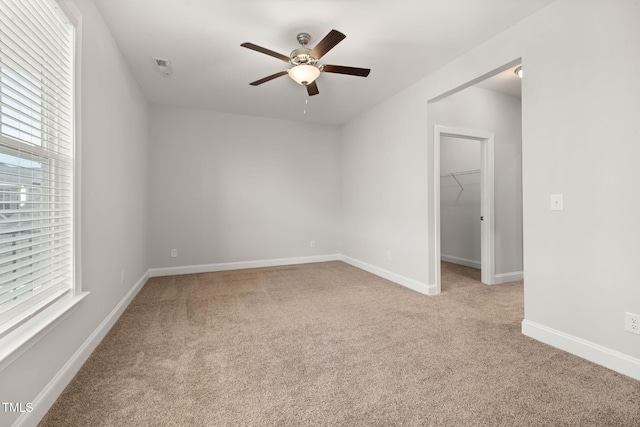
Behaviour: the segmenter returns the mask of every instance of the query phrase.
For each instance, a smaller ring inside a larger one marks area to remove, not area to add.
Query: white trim
[[[524,280],[524,275],[523,271],[515,271],[517,272],[500,273],[495,275],[494,278],[493,284],[501,284],[515,281]]]
[[[522,280],[524,279],[524,275],[523,271],[513,271],[515,272],[499,273],[495,274],[491,284],[502,284],[510,282]],[[450,255],[441,254],[441,260],[443,261],[478,269],[481,269],[481,264],[479,261],[471,260]]]
[[[452,263],[469,267],[479,269],[481,269],[481,261],[471,260],[467,259],[445,254],[441,254],[441,261],[449,262]]]
[[[431,234],[434,239],[434,246],[432,262],[434,267],[436,294],[441,294],[441,241],[440,230],[441,226],[440,215],[441,206],[440,183],[440,147],[441,143],[440,139],[441,135],[438,126],[434,126],[434,155],[431,161],[434,173],[434,187],[427,193],[434,196],[433,212],[428,212],[434,219],[434,228]]]
[[[481,282],[487,284],[495,284],[495,227],[494,172],[495,168],[494,153],[494,133],[489,133],[479,132],[474,136],[485,138],[481,140],[481,215],[485,218],[481,223],[481,243],[482,247],[481,254]]]
[[[290,265],[334,261],[341,261],[408,288],[426,295],[435,295],[435,285],[430,285],[372,265],[356,259],[340,254],[331,254],[329,255],[261,260],[238,262],[220,263],[160,268],[153,268],[149,269],[149,277],[155,277],[201,273],[235,270],[266,267]]]
[[[77,304],[90,293],[86,292],[78,295],[64,297],[30,319],[0,340],[0,372],[2,371],[20,356],[41,339],[56,326],[77,309]]]
[[[33,401],[33,411],[22,413],[18,419],[14,422],[13,427],[18,427],[36,425],[45,415],[91,354],[113,326],[130,303],[149,278],[148,270],[138,281],[72,356],[45,387],[41,391]]]
[[[340,260],[355,267],[359,268],[373,274],[386,279],[420,293],[427,295],[436,295],[436,289],[434,285],[430,285],[398,274],[372,265],[345,255],[340,255]]]
[[[82,16],[80,11],[74,1],[75,0],[54,0],[62,10],[64,14],[68,19],[71,24],[75,27],[79,27]]]
[[[149,277],[154,277],[178,275],[224,271],[277,266],[290,265],[323,262],[340,260],[340,254],[332,254],[328,255],[272,259],[223,263],[181,266],[173,267],[153,268],[149,269]]]
[[[476,140],[481,143],[481,215],[485,218],[481,223],[481,282],[487,284],[494,284],[495,276],[495,249],[494,180],[494,134],[490,132],[444,126],[434,125],[434,155],[432,161],[432,167],[434,172],[433,179],[434,185],[431,192],[434,199],[433,207],[434,227],[433,233],[435,245],[432,257],[432,262],[435,268],[435,280],[436,294],[441,293],[441,280],[440,263],[441,259],[440,212],[440,154],[441,136],[458,137]]]
[[[74,45],[73,106],[73,124],[74,128],[73,161],[74,168],[73,175],[73,183],[74,221],[73,225],[74,247],[74,294],[82,294],[82,240],[81,236],[82,224],[82,154],[82,96],[81,92],[82,84],[82,49],[83,27],[82,14],[73,0],[56,0],[59,5],[74,27]]]
[[[577,356],[640,381],[640,359],[628,355],[594,343],[525,319],[522,322],[522,333],[527,336]]]

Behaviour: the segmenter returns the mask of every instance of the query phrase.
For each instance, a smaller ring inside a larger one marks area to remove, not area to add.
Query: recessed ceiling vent
[[[153,59],[156,70],[166,77],[172,74],[172,69],[170,61],[166,59],[158,58],[154,57],[151,59]]]

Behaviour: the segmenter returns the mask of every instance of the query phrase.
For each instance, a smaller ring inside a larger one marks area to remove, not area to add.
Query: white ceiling
[[[225,0],[95,0],[132,71],[149,101],[156,104],[208,109],[236,113],[329,124],[341,124],[363,112],[543,7],[554,0]],[[298,32],[311,33],[311,48],[333,28],[348,36],[321,59],[321,63],[372,68],[368,78],[324,73],[316,80],[321,94],[308,99],[307,114],[303,115],[306,91],[286,75],[256,87],[248,83],[289,68],[287,64],[275,58],[241,47],[241,43],[250,42],[286,55],[299,46],[295,37]],[[152,56],[171,60],[174,74],[165,78],[154,69]]]

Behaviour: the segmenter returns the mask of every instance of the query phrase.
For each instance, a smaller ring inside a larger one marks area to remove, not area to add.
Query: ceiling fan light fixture
[[[335,65],[322,64],[318,64],[319,59],[332,49],[346,37],[344,34],[336,30],[331,30],[312,50],[306,47],[310,39],[309,34],[305,33],[298,34],[297,39],[301,46],[293,51],[289,57],[276,52],[248,42],[242,43],[241,46],[273,57],[293,65],[290,69],[281,71],[248,84],[252,86],[257,86],[287,74],[298,84],[305,86],[307,94],[310,96],[318,95],[319,91],[315,81],[319,76],[321,72],[342,74],[355,76],[366,77],[370,74],[370,69]]]
[[[320,71],[318,67],[311,65],[301,64],[293,67],[288,71],[288,75],[297,83],[305,86],[312,83],[317,79],[320,74]]]

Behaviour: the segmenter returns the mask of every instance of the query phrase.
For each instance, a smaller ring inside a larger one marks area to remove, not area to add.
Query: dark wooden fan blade
[[[284,55],[251,43],[246,42],[246,43],[241,44],[241,46],[252,50],[266,54],[281,60],[285,62],[289,62],[290,58],[289,57]]]
[[[322,71],[331,73],[335,73],[366,77],[370,74],[370,69],[361,68],[344,66],[330,65],[323,65]]]
[[[334,47],[346,37],[344,34],[336,30],[331,30],[311,51],[310,55],[314,58],[319,59],[323,56],[330,50]]]
[[[309,96],[313,96],[319,94],[319,91],[316,83],[315,81],[311,83],[306,85],[307,91]]]
[[[250,85],[255,86],[262,84],[271,80],[287,74],[287,71],[282,71],[274,74],[261,79],[250,83]]]

